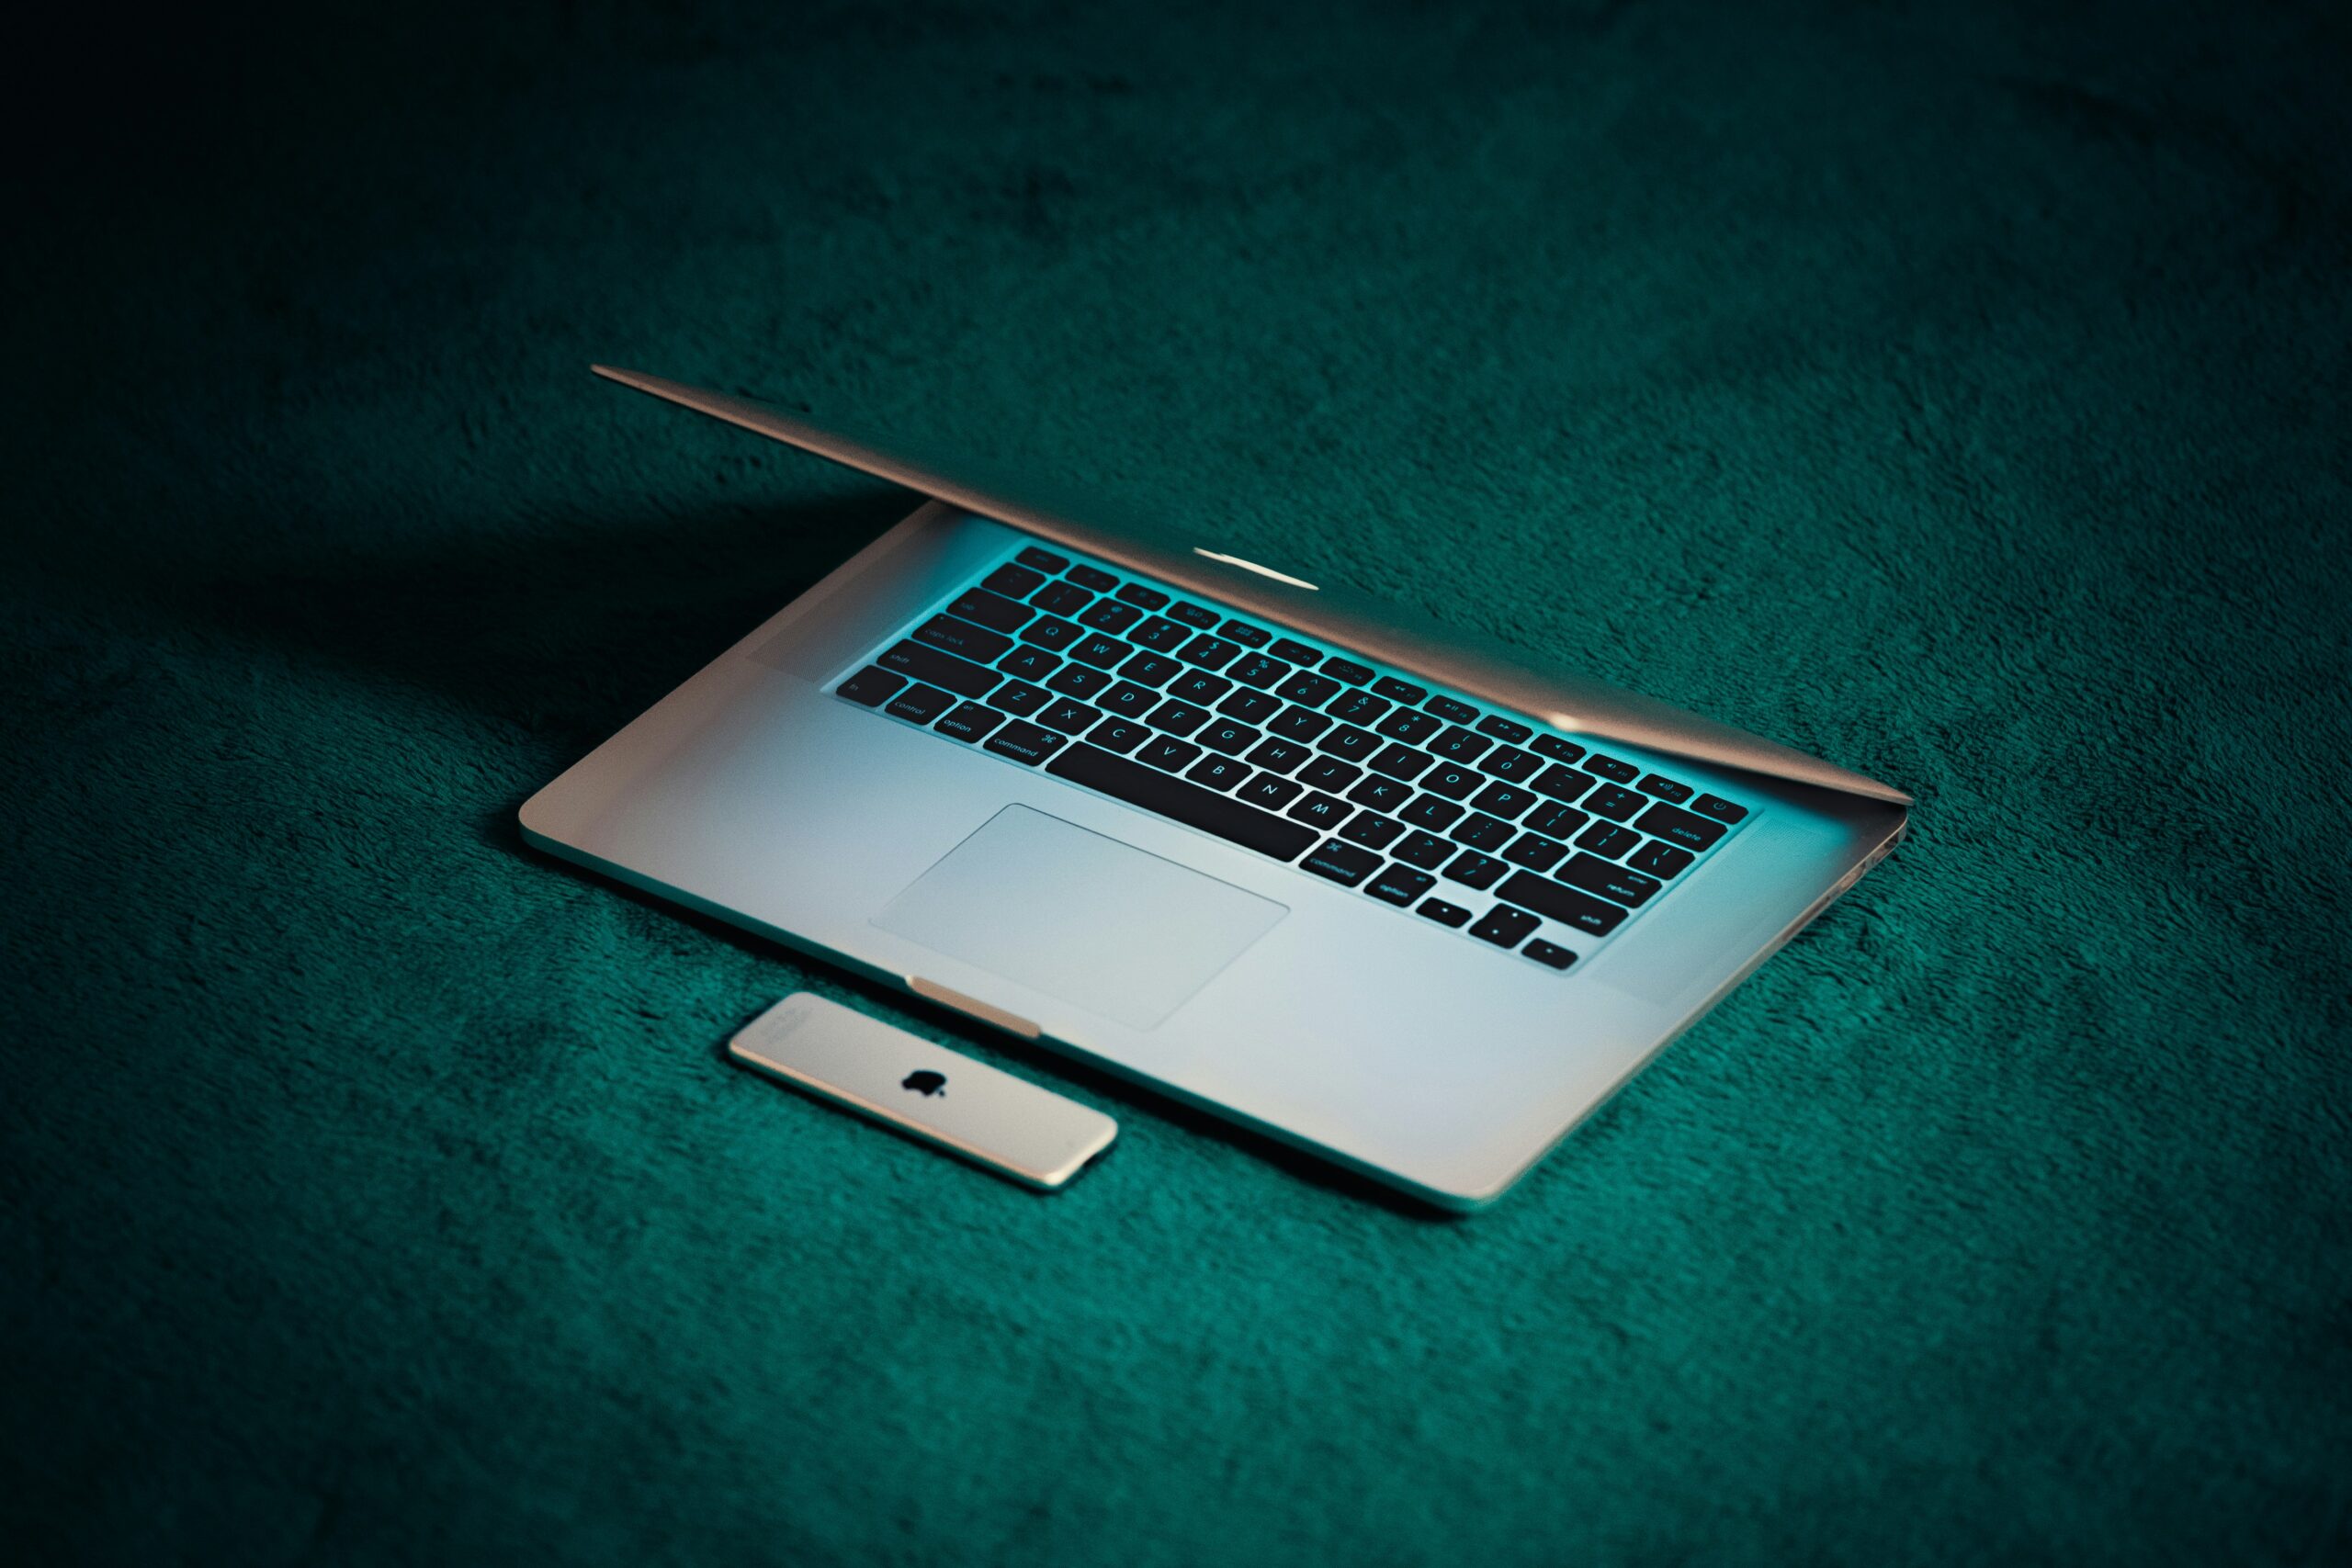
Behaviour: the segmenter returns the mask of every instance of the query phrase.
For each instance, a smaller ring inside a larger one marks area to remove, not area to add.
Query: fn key
[[[876,706],[890,698],[908,683],[907,677],[872,665],[840,682],[835,689],[836,694],[864,705]]]

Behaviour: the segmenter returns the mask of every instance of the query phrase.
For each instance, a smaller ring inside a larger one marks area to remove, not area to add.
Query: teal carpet
[[[949,4],[641,17],[597,4],[218,21],[157,36],[108,19],[13,64],[0,839],[0,1537],[22,1562],[2314,1563],[2352,1560],[2352,1021],[2345,761],[2352,752],[2352,31],[2335,6],[1434,5],[1288,12]],[[1244,553],[1342,575],[1915,790],[1913,840],[1490,1214],[1430,1218],[1190,1113],[995,1043],[526,852],[513,823],[523,797],[909,507],[909,498],[591,380],[592,357],[636,365],[1035,466],[1222,528]],[[730,1070],[719,1043],[755,1010],[802,985],[846,997],[1113,1110],[1124,1141],[1071,1192],[1040,1201]]]

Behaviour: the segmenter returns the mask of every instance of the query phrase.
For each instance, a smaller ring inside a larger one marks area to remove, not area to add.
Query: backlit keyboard
[[[1519,717],[1492,710],[1136,577],[1035,547],[1023,547],[917,621],[831,689],[842,698],[1216,837],[1562,971],[1645,908],[1751,814],[1747,807]]]

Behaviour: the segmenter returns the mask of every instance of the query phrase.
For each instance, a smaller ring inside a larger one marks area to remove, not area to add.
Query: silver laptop
[[[529,841],[619,879],[1118,1073],[1453,1210],[1494,1201],[1675,1036],[1890,852],[1905,831],[1909,797],[1897,789],[1731,728],[1413,624],[1295,561],[1240,559],[1214,531],[1174,535],[975,469],[847,436],[750,401],[603,367],[608,378],[923,491],[924,504],[527,801],[520,818]]]

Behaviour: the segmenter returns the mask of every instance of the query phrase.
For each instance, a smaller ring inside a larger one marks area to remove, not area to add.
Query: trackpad
[[[1155,1027],[1288,913],[1286,907],[1138,849],[1024,807],[1010,805],[899,894],[872,922],[878,927],[1137,1030]]]

